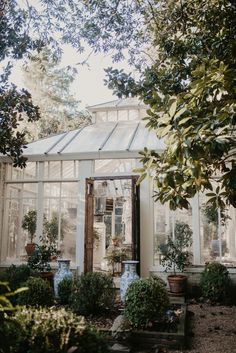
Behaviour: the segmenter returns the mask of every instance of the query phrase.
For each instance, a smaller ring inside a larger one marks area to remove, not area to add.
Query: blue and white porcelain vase
[[[61,259],[59,260],[58,261],[58,269],[54,276],[54,291],[55,297],[58,297],[58,286],[61,281],[65,278],[67,278],[72,279],[73,277],[72,273],[70,269],[70,260],[66,259]]]
[[[124,271],[121,277],[120,282],[120,291],[121,301],[124,302],[125,300],[125,296],[127,289],[130,284],[136,280],[140,279],[139,278],[138,274],[136,272],[136,266],[139,262],[140,261],[131,260],[127,261],[129,260],[121,262],[124,264]]]

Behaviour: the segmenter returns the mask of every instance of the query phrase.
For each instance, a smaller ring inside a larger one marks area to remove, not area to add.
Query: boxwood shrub
[[[70,278],[64,278],[60,283],[59,281],[58,288],[58,293],[59,299],[61,304],[64,305],[68,304],[72,293],[73,287],[73,280]]]
[[[48,281],[43,279],[39,277],[31,277],[24,283],[24,287],[28,287],[28,290],[20,293],[18,294],[17,303],[21,305],[43,306],[49,306],[53,304],[54,300],[53,290]]]
[[[230,293],[232,284],[230,279],[228,270],[224,265],[217,262],[213,262],[206,265],[204,270],[201,275],[200,284],[201,293],[204,298],[209,300],[213,303],[226,303],[230,301]]]
[[[107,309],[111,308],[114,303],[115,295],[115,291],[112,277],[102,273],[95,272],[91,273],[88,273],[81,275],[74,289],[70,299],[70,305],[73,311],[82,315],[86,315],[95,314],[103,312]]]
[[[21,287],[24,282],[32,275],[32,272],[30,268],[27,264],[22,264],[18,266],[17,266],[13,264],[11,266],[3,271],[0,276],[0,280],[7,282],[12,290],[14,290]]]
[[[168,294],[165,283],[161,279],[157,277],[151,277],[144,279],[140,279],[130,284],[127,290],[125,297],[125,304],[124,313],[125,317],[129,320],[133,327],[138,328],[144,328],[148,326],[149,322],[154,320],[163,318],[167,309],[169,305],[169,299]]]

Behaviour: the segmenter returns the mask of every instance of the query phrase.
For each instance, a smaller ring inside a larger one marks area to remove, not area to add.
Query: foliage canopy
[[[60,53],[59,43],[69,43],[80,52],[84,50],[84,42],[88,43],[94,53],[101,51],[106,53],[111,52],[114,60],[119,60],[129,53],[131,62],[134,68],[140,71],[140,78],[136,81],[131,75],[111,68],[107,69],[107,85],[119,95],[138,95],[150,108],[147,113],[147,127],[156,131],[157,138],[163,138],[167,146],[164,153],[160,155],[153,151],[143,150],[142,155],[142,178],[151,173],[154,177],[157,190],[154,199],[169,203],[172,209],[188,207],[188,199],[192,197],[199,191],[209,190],[208,196],[214,207],[223,208],[227,203],[236,206],[235,115],[236,41],[235,37],[236,21],[236,3],[232,0],[161,0],[65,1],[39,1],[37,8],[27,1],[24,8],[19,8],[15,0],[7,2],[5,8],[1,13],[0,35],[1,39],[0,58],[20,58],[34,50],[50,43],[56,53]],[[6,106],[1,107],[5,117],[6,122],[1,131],[1,152],[13,156],[16,165],[22,164],[21,154],[23,143],[19,135],[16,142],[14,135],[19,114],[23,109],[31,120],[39,118],[37,108],[33,107],[29,96],[24,90],[21,94],[15,89],[2,85],[0,94],[4,98],[10,93]]]
[[[151,64],[143,72],[139,82],[135,82],[131,76],[108,68],[108,85],[120,94],[130,92],[141,97],[150,108],[147,112],[147,127],[156,131],[157,137],[163,139],[167,147],[163,155],[146,149],[142,153],[143,168],[141,169],[142,179],[151,173],[154,177],[157,190],[154,198],[164,203],[169,202],[171,209],[188,207],[188,199],[192,197],[199,191],[209,190],[209,201],[216,207],[223,208],[226,203],[236,206],[235,126],[236,94],[235,85],[236,71],[236,42],[235,38],[236,22],[236,3],[229,0],[181,0],[179,1],[153,1],[152,12],[152,19],[147,25],[152,35]]]

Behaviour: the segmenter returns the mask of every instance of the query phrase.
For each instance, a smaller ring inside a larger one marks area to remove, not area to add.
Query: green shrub
[[[1,275],[1,280],[7,281],[9,285],[12,290],[14,290],[22,286],[23,283],[31,276],[32,272],[29,266],[25,264],[18,266],[12,264],[10,267],[3,271],[3,272]]]
[[[0,353],[12,353],[17,352],[17,347],[19,348],[21,344],[20,340],[21,334],[21,329],[20,325],[12,320],[11,316],[17,309],[14,305],[13,307],[12,298],[18,293],[27,289],[21,288],[12,292],[7,282],[0,282],[1,293],[0,296]]]
[[[22,340],[22,332],[21,327],[19,323],[12,320],[11,316],[9,316],[5,314],[4,316],[4,320],[0,319],[0,353],[17,353],[21,346]]]
[[[226,303],[229,299],[230,294],[231,282],[227,268],[222,264],[215,262],[207,264],[201,276],[200,283],[201,292],[203,297],[209,300],[213,303],[219,302],[220,303]]]
[[[21,325],[21,334],[20,338],[21,342],[20,348],[15,349],[13,353],[67,353],[71,347],[77,347],[76,353],[83,353],[87,352],[92,353],[106,353],[108,352],[105,340],[97,333],[87,327],[83,318],[76,315],[64,308],[58,309],[54,307],[50,308],[30,308],[22,307],[22,309],[15,314],[12,319],[12,320]]]
[[[61,305],[62,303],[63,305],[68,304],[70,296],[71,296],[72,292],[73,284],[73,280],[70,278],[64,278],[60,283],[59,281],[58,288],[58,294],[60,301]]]
[[[109,353],[110,351],[108,348],[107,342],[104,336],[100,333],[94,329],[92,328],[87,327],[83,332],[80,338],[79,339],[79,347],[77,352],[80,353]]]
[[[124,314],[125,316],[135,328],[143,328],[147,327],[148,323],[152,321],[163,317],[167,308],[169,304],[169,299],[167,290],[165,285],[163,281],[157,277],[151,277],[144,279],[140,279],[130,284],[127,290],[125,297],[125,305]]]
[[[45,280],[39,277],[30,277],[24,284],[25,287],[28,287],[28,290],[19,294],[17,299],[17,303],[21,305],[43,306],[49,306],[53,304],[53,299],[54,297],[52,288],[47,280]]]
[[[76,287],[71,296],[70,304],[72,309],[76,312],[83,315],[95,314],[109,308],[113,305],[115,297],[115,292],[113,282],[113,277],[109,276],[102,273],[95,272],[93,273],[88,273],[81,276],[78,281]]]

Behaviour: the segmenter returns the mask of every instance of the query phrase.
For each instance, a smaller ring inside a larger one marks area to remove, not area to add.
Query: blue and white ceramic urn
[[[73,277],[73,275],[70,269],[70,260],[66,259],[59,259],[58,262],[58,269],[54,276],[54,291],[55,297],[58,297],[58,286],[61,281],[65,278],[69,278],[72,279]]]
[[[121,301],[124,302],[125,300],[125,296],[127,289],[130,284],[136,280],[140,279],[139,278],[138,274],[136,272],[136,266],[139,262],[140,261],[131,260],[127,261],[129,260],[121,262],[124,264],[124,271],[121,277],[120,282],[120,291]]]

